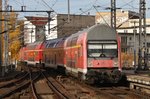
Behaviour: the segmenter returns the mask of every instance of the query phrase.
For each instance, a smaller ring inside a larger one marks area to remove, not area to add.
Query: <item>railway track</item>
[[[129,98],[142,99],[149,99],[150,98],[150,94],[146,94],[146,93],[135,90],[129,89],[131,88],[122,87],[116,88],[118,87],[113,87],[113,91],[114,90],[121,92],[126,93],[126,94]]]
[[[130,89],[126,87],[114,87],[110,86],[110,87],[95,86],[91,86],[84,83],[71,76],[64,76],[56,72],[52,72],[55,70],[41,69],[35,68],[31,68],[27,70],[30,72],[25,72],[23,75],[18,77],[18,79],[15,79],[8,82],[4,84],[2,81],[0,84],[0,98],[17,97],[17,99],[23,99],[21,98],[30,99],[32,98],[37,99],[113,99],[111,98],[120,99],[149,99],[150,97],[150,95],[139,91]],[[15,97],[14,95],[15,93]]]
[[[89,99],[93,97],[94,96],[90,96],[89,94],[93,94],[94,92],[90,90],[90,91],[89,93],[88,89],[84,88],[81,86],[76,86],[72,85],[76,83],[72,82],[71,81],[71,80],[68,82],[68,79],[67,81],[68,83],[72,83],[72,84],[67,86],[67,85],[62,84],[59,80],[61,80],[61,76],[57,76],[56,78],[53,76],[56,76],[55,73],[50,74],[46,71],[41,71],[41,74],[39,71],[39,75],[40,75],[43,77],[41,78],[36,81],[32,79],[32,83],[33,82],[31,86],[32,86],[32,90],[33,96],[35,99],[45,99],[49,98],[54,99],[73,99],[84,98]]]
[[[150,98],[150,94],[148,94],[135,90],[131,89],[127,87],[119,87],[121,86],[116,87],[112,86],[114,87],[109,86],[111,87],[97,87],[97,86],[95,87],[87,85],[84,83],[77,81],[79,80],[74,80],[73,78],[69,79],[74,83],[69,82],[74,85],[69,85],[69,83],[66,83],[70,80],[67,78],[60,78],[59,82],[60,81],[65,87],[65,85],[70,86],[76,86],[76,88],[79,87],[79,88],[82,87],[82,89],[79,89],[81,90],[76,93],[76,94],[80,95],[82,93],[87,93],[85,94],[87,95],[83,94],[89,98],[86,99],[93,99],[95,97],[97,99],[113,99],[111,98],[120,99],[134,99],[132,98],[137,99],[148,99]],[[83,89],[87,91],[84,92],[80,91]]]
[[[33,75],[31,71],[30,73],[30,84],[32,92],[32,95],[34,99],[39,99],[37,94],[36,91],[36,87],[34,83],[37,82],[35,81],[39,79],[41,74],[39,73],[37,73]]]
[[[20,77],[23,77],[21,76],[25,74],[25,72],[13,72],[8,75],[10,76],[6,75],[5,76],[5,77],[0,78],[0,84],[4,82],[8,82],[9,81],[14,80],[14,77],[16,79]]]
[[[108,99],[112,98],[119,99],[149,99],[150,97],[150,95],[143,93],[145,94],[141,93],[140,93],[134,90],[132,90],[126,87],[111,87],[107,88],[103,88],[95,89],[99,91],[97,92],[100,93],[104,95],[105,95],[107,96],[103,99]]]
[[[0,84],[0,88],[3,88],[9,86],[7,87],[12,86],[22,81],[22,80],[27,78],[28,74],[27,71],[25,74],[24,72],[21,76],[20,74],[20,77],[13,79],[9,81],[1,82]]]
[[[8,97],[14,93],[16,93],[27,88],[29,86],[30,82],[28,79],[24,79],[29,75],[27,74],[25,75],[21,78],[17,80],[15,80],[5,84],[2,84],[0,87],[0,99],[2,99]]]
[[[4,81],[0,83],[0,99],[7,98],[12,98],[16,97],[14,98],[16,99],[17,96],[18,99],[22,97],[22,98],[26,97],[30,98],[28,97],[32,97],[30,96],[31,90],[30,91],[31,87],[30,86],[32,81],[31,79],[31,75],[32,73],[30,69],[31,68],[26,68],[25,72],[19,75],[17,75],[17,77],[9,81]]]
[[[74,97],[65,90],[59,82],[52,77],[48,75],[45,71],[40,71],[41,75],[43,78],[39,80],[32,85],[33,94],[35,97],[35,99],[43,99],[47,98],[50,99],[48,98],[55,99],[61,99],[59,98],[64,99],[75,99],[75,97]]]

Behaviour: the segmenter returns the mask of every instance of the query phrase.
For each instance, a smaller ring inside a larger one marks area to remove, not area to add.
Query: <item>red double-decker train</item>
[[[28,45],[20,50],[20,61],[35,65],[41,64],[41,66],[56,68],[62,72],[69,73],[81,79],[86,80],[92,83],[96,82],[100,82],[100,83],[104,82],[108,82],[117,83],[122,79],[121,64],[121,52],[120,41],[115,30],[108,26],[103,24],[98,24],[78,32],[67,37],[51,40],[47,40],[42,42],[38,42],[31,44]]]

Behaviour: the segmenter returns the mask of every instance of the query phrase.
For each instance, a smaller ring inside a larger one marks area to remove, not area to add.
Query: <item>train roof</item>
[[[114,29],[107,25],[103,24],[97,24],[95,25],[91,26],[93,27],[89,27],[85,29],[83,29],[83,30],[78,32],[71,35],[70,36],[69,38],[72,37],[70,38],[75,37],[83,33],[87,33],[87,40],[116,40],[116,33]]]
[[[43,46],[43,41],[39,41],[37,42],[31,43],[26,46],[26,47],[28,50],[37,49],[41,49]]]
[[[44,42],[44,48],[50,48],[59,47],[63,47],[66,39],[67,38],[67,42],[71,42],[69,41],[72,40],[73,37],[77,37],[81,35],[79,34],[86,33],[87,42],[89,40],[116,40],[116,33],[114,29],[109,26],[108,26],[104,24],[95,24],[97,25],[93,25],[92,27],[89,27],[83,30],[73,34],[68,37],[58,38],[57,39],[47,40]]]
[[[59,47],[63,47],[65,39],[67,38],[65,37],[63,38],[59,38],[50,40],[46,40],[44,43],[44,48],[48,48]]]
[[[93,26],[86,30],[87,34],[87,40],[116,40],[116,31],[114,29],[107,25],[103,24],[97,24]]]

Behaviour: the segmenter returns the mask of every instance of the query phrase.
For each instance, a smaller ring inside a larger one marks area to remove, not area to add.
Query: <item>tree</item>
[[[21,43],[19,39],[20,35],[20,30],[21,29],[17,28],[13,31],[9,32],[9,52],[11,52],[11,59],[16,60],[18,58],[18,54],[21,44]]]
[[[121,58],[123,67],[127,68],[131,68],[133,66],[132,62],[133,64],[134,57],[132,53],[123,53],[122,51],[121,56]]]
[[[10,61],[15,60],[17,60],[18,56],[18,53],[21,46],[21,42],[20,38],[21,34],[21,30],[23,26],[22,22],[18,21],[17,18],[17,14],[13,12],[12,12],[7,15],[9,15],[7,21],[4,21],[2,24],[2,29],[3,33],[5,30],[5,26],[4,22],[7,22],[7,25],[8,29],[7,27],[8,37],[9,37],[8,40],[8,52],[11,53],[11,56],[9,56]],[[2,39],[3,37],[2,41],[3,45],[2,43],[3,54],[4,52],[4,40],[5,42],[4,38],[4,34],[1,36],[3,36]],[[3,18],[4,20],[4,15]],[[3,58],[4,60],[4,57]]]

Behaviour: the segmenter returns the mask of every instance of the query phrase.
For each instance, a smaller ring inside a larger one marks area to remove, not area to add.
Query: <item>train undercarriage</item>
[[[100,70],[95,69],[92,69],[88,70],[88,71],[86,75],[86,82],[89,84],[93,84],[97,83],[101,84],[104,83],[108,83],[115,84],[122,83],[126,82],[126,75],[122,72],[117,69],[110,70],[98,69]]]

